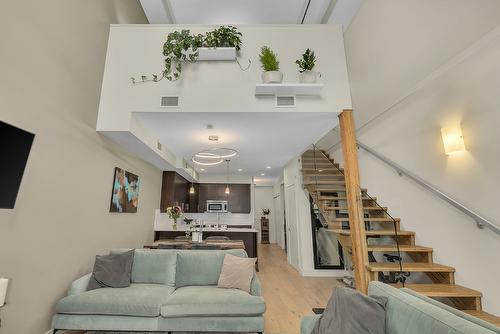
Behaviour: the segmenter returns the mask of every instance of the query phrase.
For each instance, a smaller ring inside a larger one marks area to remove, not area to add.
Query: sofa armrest
[[[84,276],[79,278],[72,282],[68,290],[68,295],[72,295],[81,293],[86,291],[91,277],[92,273],[89,273]]]
[[[310,314],[312,315],[307,315],[302,318],[301,323],[301,329],[300,334],[311,334],[311,333],[314,328],[316,323],[321,317],[321,315],[317,314]]]
[[[256,296],[261,296],[262,294],[261,287],[261,283],[256,274],[254,274],[254,276],[252,280],[250,290],[250,294]]]

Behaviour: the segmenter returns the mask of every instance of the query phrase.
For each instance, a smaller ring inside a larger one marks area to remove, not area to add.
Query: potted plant
[[[173,224],[172,227],[175,231],[177,228],[177,221],[182,215],[182,210],[180,206],[171,206],[166,209],[166,212],[169,218],[173,220]]]
[[[279,71],[279,62],[275,53],[267,46],[262,46],[261,51],[259,57],[263,71],[262,75],[262,79],[263,83],[281,83],[283,79],[283,73]]]
[[[236,51],[240,51],[242,40],[241,42],[242,33],[238,31],[236,27],[232,26],[220,26],[220,27],[212,31],[206,33],[203,43],[203,46],[212,48],[219,47],[235,47]]]
[[[313,70],[315,66],[316,59],[314,51],[308,48],[303,54],[301,59],[296,59],[296,63],[299,67],[299,79],[300,83],[316,83],[317,77],[319,73]]]
[[[270,209],[266,208],[264,208],[263,207],[262,212],[263,215],[266,219],[267,217],[270,213]]]
[[[165,57],[165,69],[162,75],[170,81],[173,81],[178,79],[182,70],[182,63],[187,61],[194,62],[198,56],[198,48],[203,45],[203,35],[200,34],[196,35],[191,35],[189,30],[181,30],[181,32],[177,31],[168,34],[167,39],[163,46],[163,54]]]

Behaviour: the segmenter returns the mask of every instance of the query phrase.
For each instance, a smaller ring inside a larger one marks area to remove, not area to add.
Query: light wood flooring
[[[325,307],[329,299],[333,288],[341,285],[335,278],[329,277],[303,277],[292,266],[288,265],[285,252],[276,244],[261,244],[258,249],[259,259],[259,271],[258,276],[261,281],[263,296],[266,302],[267,309],[265,315],[265,333],[268,334],[295,334],[300,332],[300,322],[303,315],[312,314],[312,307]]]

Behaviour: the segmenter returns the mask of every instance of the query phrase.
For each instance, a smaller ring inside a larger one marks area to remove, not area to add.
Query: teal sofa
[[[500,328],[429,298],[421,295],[409,289],[397,289],[389,285],[379,282],[370,282],[369,287],[369,295],[386,296],[388,300],[386,311],[386,334],[420,334],[424,333],[443,334],[489,334],[500,333]],[[301,334],[310,334],[321,315],[308,315],[302,319],[301,326]]]
[[[248,257],[244,250],[157,250],[137,249],[135,252],[130,286],[125,288],[105,288],[86,291],[91,274],[86,275],[76,280],[71,284],[67,296],[58,301],[52,323],[53,330],[123,331],[153,332],[157,331],[248,332],[264,332],[264,321],[265,303],[261,295],[261,287],[257,276],[253,277],[250,294],[242,290],[216,288],[225,254],[229,253],[236,256]],[[113,250],[112,252],[120,252],[125,250]]]

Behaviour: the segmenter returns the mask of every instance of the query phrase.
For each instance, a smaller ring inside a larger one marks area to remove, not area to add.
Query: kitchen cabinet
[[[192,213],[198,212],[202,213],[206,211],[206,204],[207,200],[227,200],[229,204],[229,211],[232,213],[250,213],[251,209],[251,195],[250,184],[229,184],[230,194],[225,194],[226,183],[194,183],[195,190],[195,194],[189,194],[189,190],[191,183],[180,175],[172,171],[164,171],[162,179],[160,210],[165,213],[166,208],[176,203],[179,205],[184,206],[185,212]]]

